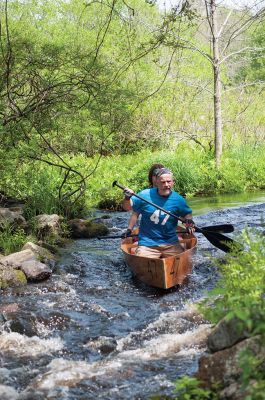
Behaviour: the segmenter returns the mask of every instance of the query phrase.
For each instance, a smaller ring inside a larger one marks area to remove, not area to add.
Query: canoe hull
[[[122,241],[121,248],[124,254],[125,261],[126,263],[139,280],[151,286],[164,289],[168,289],[184,282],[185,278],[192,272],[192,254],[197,244],[197,238],[193,235],[186,234],[180,239],[180,243],[184,246],[185,251],[175,256],[164,258],[155,259],[151,258],[137,256],[133,254],[137,244],[133,243],[131,237]]]

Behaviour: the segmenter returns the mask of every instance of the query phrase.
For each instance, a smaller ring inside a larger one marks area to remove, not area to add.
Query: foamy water
[[[0,349],[2,353],[6,352],[13,353],[17,356],[26,356],[35,357],[44,354],[57,352],[64,347],[62,340],[60,338],[42,339],[36,336],[34,337],[28,337],[15,332],[7,333],[3,332],[0,336]]]
[[[139,365],[151,360],[156,360],[174,355],[176,356],[179,351],[181,355],[194,354],[198,353],[205,345],[205,341],[210,330],[210,325],[203,325],[193,331],[177,335],[169,335],[165,334],[145,342],[141,348],[133,350],[122,351],[115,356],[106,360],[94,363],[66,360],[61,358],[55,359],[47,366],[47,372],[35,380],[34,387],[41,389],[52,389],[61,386],[70,387],[79,383],[80,381],[100,376],[113,377],[120,375],[121,371],[125,371],[133,364]]]

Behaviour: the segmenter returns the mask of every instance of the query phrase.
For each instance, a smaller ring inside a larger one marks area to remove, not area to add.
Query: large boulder
[[[48,236],[58,237],[58,238],[63,234],[61,225],[63,218],[60,216],[56,214],[42,214],[35,217],[35,218],[37,225],[38,236],[40,239],[44,238]]]
[[[40,281],[46,279],[50,277],[52,273],[52,270],[45,264],[33,259],[25,261],[21,265],[21,269],[26,276],[29,281]]]
[[[227,400],[241,400],[245,399],[248,392],[248,388],[242,389],[240,382],[240,377],[242,373],[242,369],[240,365],[240,359],[243,351],[252,352],[253,356],[258,356],[262,361],[260,365],[264,367],[265,359],[265,349],[262,345],[259,337],[251,337],[238,343],[231,347],[223,350],[218,351],[212,354],[202,357],[199,362],[199,368],[195,378],[200,380],[205,388],[214,388],[217,384],[220,389],[220,399]]]
[[[27,228],[27,223],[25,219],[22,214],[23,212],[22,208],[18,207],[14,208],[0,208],[0,229],[2,228],[3,229],[7,226],[11,225],[13,229],[15,229],[19,227],[23,229]]]
[[[207,345],[211,352],[215,352],[232,346],[242,340],[248,337],[248,333],[246,330],[245,325],[242,321],[237,318],[234,318],[230,320],[223,319],[216,325],[209,336]]]
[[[30,250],[37,256],[39,260],[44,260],[44,262],[47,262],[52,259],[55,259],[55,256],[46,248],[44,248],[32,242],[28,242],[23,246],[22,250]]]
[[[21,251],[10,254],[1,258],[1,264],[7,266],[13,267],[15,269],[20,269],[21,266],[23,262],[33,259],[35,259],[35,254],[32,250],[28,249],[26,249]]]
[[[7,256],[1,258],[1,264],[7,267],[11,267],[14,269],[19,269],[24,273],[28,280],[33,281],[37,281],[49,278],[52,272],[50,268],[45,264],[39,261],[38,260],[36,254],[32,250],[28,248],[19,252],[13,253]]]
[[[82,238],[92,238],[94,237],[106,235],[109,231],[108,227],[103,224],[97,223],[95,223],[89,220],[81,219],[73,219],[68,221],[68,225],[71,237],[75,239]]]

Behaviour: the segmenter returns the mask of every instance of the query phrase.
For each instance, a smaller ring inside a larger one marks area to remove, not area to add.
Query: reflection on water
[[[215,210],[228,209],[226,208],[245,206],[253,204],[265,203],[265,191],[260,191],[256,192],[252,192],[231,194],[225,194],[216,196],[206,197],[198,197],[187,199],[190,206],[193,210],[193,215],[199,215],[207,213]]]

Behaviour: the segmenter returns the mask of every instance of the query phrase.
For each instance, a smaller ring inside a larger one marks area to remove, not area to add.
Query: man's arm
[[[130,217],[128,224],[128,229],[133,230],[134,226],[136,225],[139,215],[139,213],[138,213],[134,211],[133,211]]]
[[[133,192],[132,190],[126,187],[123,191],[125,196],[122,203],[122,206],[125,211],[130,211],[132,209],[132,205],[133,203],[131,199]]]
[[[126,230],[121,236],[123,239],[129,236],[131,236],[132,232],[133,229],[137,222],[139,215],[139,213],[133,211],[130,217],[128,224],[128,228]]]

